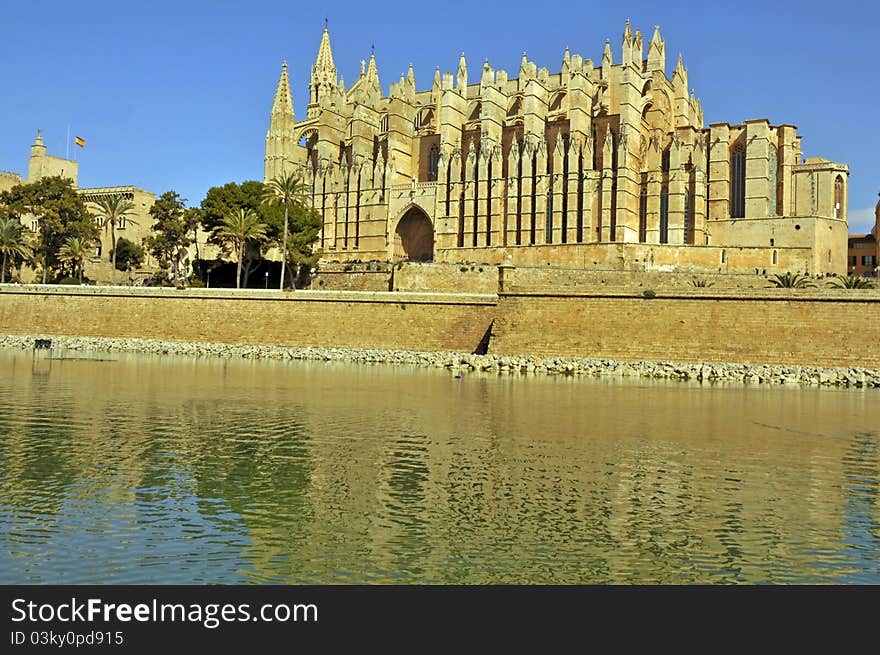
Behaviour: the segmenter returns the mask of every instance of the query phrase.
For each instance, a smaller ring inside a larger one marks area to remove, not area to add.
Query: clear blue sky
[[[297,118],[305,117],[308,76],[327,16],[337,68],[350,86],[374,44],[383,89],[413,63],[419,90],[430,86],[435,67],[454,72],[460,52],[466,52],[472,82],[477,80],[483,59],[515,76],[523,50],[539,65],[558,71],[564,47],[599,62],[606,37],[611,39],[616,63],[620,58],[620,41],[626,17],[649,38],[656,23],[666,40],[668,73],[681,51],[692,87],[703,102],[706,123],[761,118],[798,125],[806,156],[820,156],[850,164],[850,232],[866,231],[880,188],[880,134],[876,127],[880,97],[878,62],[879,3],[792,1],[718,3],[668,2],[565,2],[509,3],[516,8],[505,15],[491,3],[470,2],[328,3],[321,9],[298,2],[259,2],[187,0],[134,3],[99,0],[74,3],[53,1],[6,3],[3,10],[0,56],[4,93],[0,108],[0,169],[26,174],[29,147],[39,127],[51,154],[64,156],[67,128],[88,140],[85,149],[70,148],[80,161],[80,186],[134,184],[157,194],[173,188],[195,206],[210,186],[262,177],[265,132],[282,59],[288,59]]]

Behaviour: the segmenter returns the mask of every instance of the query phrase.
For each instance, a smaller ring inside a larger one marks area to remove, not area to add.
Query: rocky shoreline
[[[752,384],[772,384],[869,388],[880,388],[880,370],[850,367],[832,368],[827,367],[657,361],[625,361],[621,360],[530,356],[482,355],[452,352],[423,352],[392,350],[301,347],[160,341],[139,339],[52,336],[52,351],[117,352],[254,359],[326,361],[372,364],[391,364],[421,366],[449,369],[458,375],[474,371],[502,374],[553,375],[590,377],[611,376],[698,381],[702,382],[725,381]],[[46,336],[0,336],[0,348],[33,350],[35,341]]]

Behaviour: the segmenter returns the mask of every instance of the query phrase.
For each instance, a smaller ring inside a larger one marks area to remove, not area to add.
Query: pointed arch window
[[[841,175],[837,175],[835,179],[834,188],[834,199],[833,216],[837,219],[842,219],[846,217],[845,213],[844,192],[844,183]]]
[[[731,218],[743,218],[745,215],[745,178],[746,156],[745,149],[742,143],[738,143],[733,149],[731,154],[730,171],[730,177],[731,181],[730,190],[730,214]]]

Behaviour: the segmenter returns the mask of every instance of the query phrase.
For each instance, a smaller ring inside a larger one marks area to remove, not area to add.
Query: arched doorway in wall
[[[434,233],[433,226],[429,217],[422,209],[416,206],[411,206],[404,214],[399,221],[395,230],[393,257],[395,261],[407,259],[412,261],[427,262],[433,261],[434,239]]]

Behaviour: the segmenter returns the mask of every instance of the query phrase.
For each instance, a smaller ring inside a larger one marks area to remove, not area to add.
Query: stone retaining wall
[[[728,292],[694,289],[684,293],[657,293],[653,300],[626,289],[601,293],[501,293],[488,352],[506,355],[548,355],[591,358],[732,362],[754,364],[830,366],[854,366],[880,369],[880,344],[876,327],[880,321],[880,294],[876,291],[839,290],[804,291],[780,289]]]
[[[393,348],[433,351],[438,350],[475,351],[487,333],[495,314],[496,296],[428,294],[331,292],[299,291],[293,292],[216,289],[177,289],[155,288],[26,286],[6,285],[0,287],[0,334],[29,334],[152,339],[189,342],[238,344],[242,343],[355,348]]]

